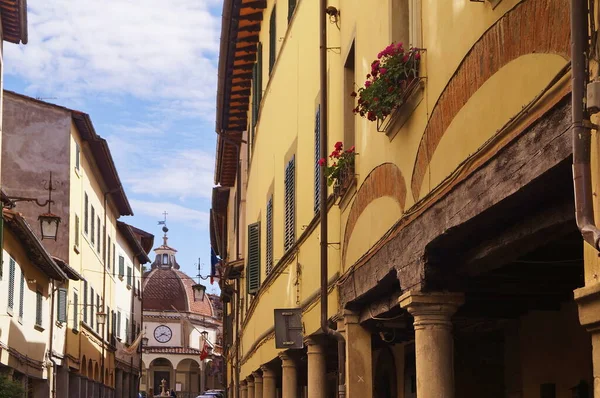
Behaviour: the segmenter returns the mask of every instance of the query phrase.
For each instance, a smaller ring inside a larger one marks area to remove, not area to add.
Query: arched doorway
[[[151,394],[159,395],[161,391],[161,386],[162,380],[165,380],[166,390],[175,389],[175,383],[172,378],[173,370],[173,365],[168,359],[164,358],[155,358],[150,364],[149,373],[152,377],[152,382],[147,384],[152,388]]]
[[[177,374],[183,375],[183,382],[180,391],[194,397],[198,395],[202,392],[202,373],[198,361],[191,359],[184,359],[178,363],[177,368]]]
[[[397,398],[397,374],[394,356],[390,348],[386,347],[380,351],[376,364],[374,378],[374,398]]]

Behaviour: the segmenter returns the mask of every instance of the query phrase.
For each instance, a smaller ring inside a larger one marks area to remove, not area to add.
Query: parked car
[[[215,397],[221,398],[225,398],[225,395],[223,390],[209,390],[204,393],[204,394],[209,395],[214,398]]]

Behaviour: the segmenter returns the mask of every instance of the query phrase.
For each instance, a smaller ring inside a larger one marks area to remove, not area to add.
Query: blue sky
[[[4,67],[5,88],[89,113],[97,132],[108,140],[112,154],[136,216],[121,219],[156,235],[155,243],[160,243],[162,234],[157,224],[164,211],[168,211],[169,244],[179,250],[177,258],[183,270],[191,276],[196,276],[198,257],[203,264],[203,274],[208,274],[210,263],[208,216],[213,178],[215,143],[214,123],[218,54],[222,0],[28,0],[29,43],[23,47],[5,43]]]

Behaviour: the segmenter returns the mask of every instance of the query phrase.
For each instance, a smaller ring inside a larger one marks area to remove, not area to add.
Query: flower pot
[[[399,104],[395,106],[388,116],[383,119],[377,119],[377,130],[387,134],[391,139],[406,122],[412,114],[423,98],[423,92],[424,84],[422,79],[418,78],[412,81],[407,87]]]

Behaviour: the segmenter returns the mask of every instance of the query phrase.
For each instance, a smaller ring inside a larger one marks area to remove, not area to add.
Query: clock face
[[[154,336],[157,341],[161,343],[166,343],[171,340],[172,336],[172,332],[170,328],[169,327],[164,325],[161,325],[156,328],[154,332]]]

